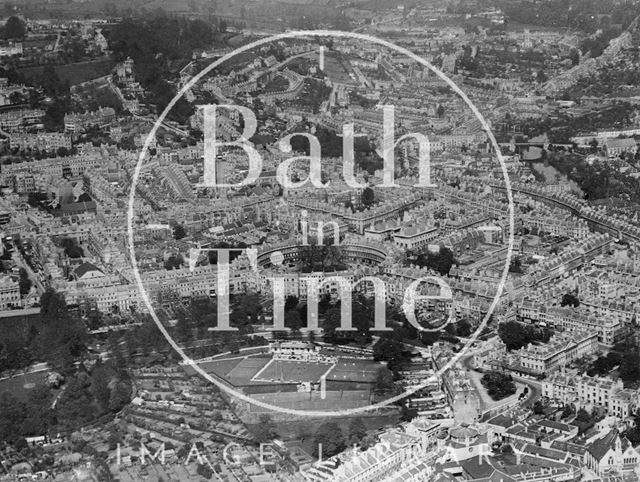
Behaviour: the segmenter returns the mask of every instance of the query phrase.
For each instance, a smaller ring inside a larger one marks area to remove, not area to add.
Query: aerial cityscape
[[[640,0],[0,0],[0,481],[429,482],[640,482]]]

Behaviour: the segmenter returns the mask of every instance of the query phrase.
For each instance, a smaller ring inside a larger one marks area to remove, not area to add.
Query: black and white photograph
[[[640,482],[640,0],[0,0],[0,482]]]

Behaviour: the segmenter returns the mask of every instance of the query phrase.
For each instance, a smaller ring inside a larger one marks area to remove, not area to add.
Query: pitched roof
[[[609,138],[611,139],[606,139],[604,143],[607,148],[631,148],[636,147],[636,143],[635,139],[631,138]]]
[[[505,473],[497,469],[495,469],[493,473],[491,475],[487,480],[487,482],[514,482],[517,480],[516,479]]]
[[[98,268],[98,267],[91,263],[87,262],[85,262],[76,268],[74,272],[75,276],[79,278],[90,272],[92,272],[96,271],[102,274],[104,273]]]
[[[574,428],[574,426],[552,420],[545,420],[538,422],[539,425],[545,427],[566,432],[571,432]]]
[[[487,421],[488,424],[490,424],[503,427],[504,428],[508,428],[513,426],[516,422],[513,418],[509,417],[505,415],[501,414],[494,417]]]
[[[614,448],[614,445],[618,437],[618,432],[614,429],[609,432],[603,437],[596,440],[587,447],[587,449],[593,456],[596,460],[600,461],[606,454],[610,449]]]

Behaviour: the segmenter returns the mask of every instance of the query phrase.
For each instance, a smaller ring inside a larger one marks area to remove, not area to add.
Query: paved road
[[[295,59],[309,56],[313,57],[317,55],[319,58],[319,49],[313,49],[308,51],[294,55],[285,59],[284,60],[268,69],[269,72],[276,71],[282,67]]]
[[[462,363],[468,371],[469,377],[475,386],[477,391],[480,396],[483,410],[488,410],[506,403],[520,396],[523,391],[522,386],[527,386],[528,390],[524,405],[531,407],[541,397],[541,384],[537,381],[517,376],[512,374],[512,377],[518,386],[518,392],[510,397],[498,401],[494,401],[487,393],[480,381],[482,373],[475,370],[472,365],[472,352],[466,356],[462,358]]]
[[[542,391],[542,387],[540,382],[520,377],[512,374],[513,379],[529,387],[529,391],[526,399],[523,404],[531,408],[535,402],[541,398]]]
[[[34,272],[29,264],[16,247],[13,251],[12,254],[13,261],[20,267],[25,269],[29,277],[35,286],[37,290],[37,294],[38,296],[43,293],[45,289],[38,274]]]

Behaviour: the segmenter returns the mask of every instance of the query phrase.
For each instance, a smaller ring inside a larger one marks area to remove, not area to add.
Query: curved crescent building
[[[376,266],[383,263],[387,258],[389,254],[386,248],[380,243],[373,242],[365,239],[359,239],[348,235],[337,245],[340,249],[342,259],[349,264],[368,266]],[[282,261],[281,265],[293,267],[301,261],[305,249],[311,247],[303,244],[299,238],[278,243],[270,244],[265,244],[260,247],[258,253],[258,265],[262,268],[269,268],[274,266],[274,260],[278,258]]]

